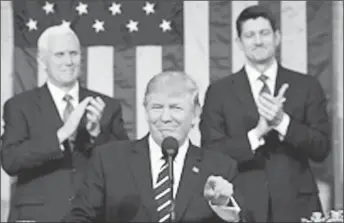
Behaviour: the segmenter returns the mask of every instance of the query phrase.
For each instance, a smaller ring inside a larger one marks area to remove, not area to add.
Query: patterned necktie
[[[74,109],[74,108],[71,102],[73,98],[71,95],[68,94],[64,96],[63,99],[66,103],[66,105],[65,109],[63,113],[63,121],[66,122],[69,116],[72,112]]]
[[[170,185],[171,183],[169,177],[168,166],[169,166],[167,162],[165,162],[162,166],[161,168],[158,176],[157,183],[154,188],[154,197],[157,203],[157,209],[159,222],[165,222],[169,221],[170,217],[170,211],[172,204],[171,200],[171,196],[172,190],[171,192]]]
[[[71,102],[73,98],[71,95],[67,94],[63,97],[64,102],[65,101],[66,101],[66,105],[65,109],[63,113],[63,120],[65,123],[72,112],[73,112],[74,108]],[[69,149],[72,150],[73,150],[73,142],[75,138],[75,135],[72,135],[68,140]]]
[[[264,74],[260,75],[258,79],[261,81],[262,81],[263,85],[262,89],[260,90],[260,94],[264,93],[271,94],[271,92],[266,82],[266,80],[269,78],[265,75]]]

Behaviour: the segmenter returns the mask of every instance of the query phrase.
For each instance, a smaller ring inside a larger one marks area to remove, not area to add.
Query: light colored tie
[[[260,90],[260,94],[264,93],[271,94],[271,91],[268,86],[266,82],[266,81],[268,78],[269,77],[263,74],[261,74],[258,79],[261,81],[262,81],[263,85],[262,89]]]
[[[65,109],[63,113],[63,120],[65,123],[72,112],[73,112],[74,108],[71,102],[73,98],[71,95],[67,94],[63,97],[64,102],[65,100],[67,104]],[[72,151],[74,148],[74,142],[73,142],[75,139],[75,134],[74,134],[68,139],[68,143],[70,151]]]
[[[63,97],[63,99],[66,103],[67,104],[65,109],[63,113],[63,121],[66,122],[70,114],[73,112],[74,108],[71,102],[73,98],[71,95],[67,94]]]

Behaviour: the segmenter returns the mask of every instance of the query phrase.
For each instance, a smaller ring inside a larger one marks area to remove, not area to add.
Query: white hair
[[[79,46],[80,46],[80,42],[78,37],[76,34],[69,26],[65,25],[55,25],[53,26],[52,26],[43,31],[43,32],[38,39],[37,45],[39,58],[41,58],[43,53],[49,49],[49,42],[51,39],[53,37],[61,35],[72,35],[76,40]]]
[[[147,85],[144,97],[144,105],[146,107],[149,95],[155,92],[160,91],[167,91],[172,90],[179,91],[184,93],[192,98],[195,106],[198,107],[200,106],[199,97],[199,89],[196,83],[191,76],[186,73],[182,71],[164,71],[154,76],[150,80]]]

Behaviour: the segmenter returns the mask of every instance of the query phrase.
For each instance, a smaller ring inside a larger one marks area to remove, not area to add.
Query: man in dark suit
[[[121,108],[119,101],[81,87],[78,82],[80,63],[80,44],[77,36],[71,29],[63,26],[53,26],[44,31],[38,41],[38,46],[40,61],[44,66],[47,73],[47,83],[43,86],[17,95],[7,101],[4,107],[4,122],[5,122],[1,153],[1,163],[4,170],[11,176],[17,176],[15,192],[11,205],[9,221],[30,220],[45,222],[53,222],[60,221],[70,208],[72,199],[81,182],[82,176],[94,147],[110,140],[126,140],[128,137],[123,124]]]
[[[236,174],[236,165],[235,161],[216,152],[204,150],[195,146],[190,142],[188,134],[197,120],[200,110],[197,87],[194,81],[183,72],[164,72],[152,78],[148,84],[144,101],[149,129],[149,135],[139,140],[133,141],[113,142],[96,149],[85,180],[75,199],[72,211],[63,219],[66,222],[166,222],[171,219],[170,209],[172,205],[171,195],[175,198],[175,222],[216,222],[221,221],[236,222],[246,216],[242,198],[234,191],[231,182]],[[174,182],[172,192],[170,188],[171,184],[168,175],[168,164],[161,148],[163,140],[169,136],[175,138],[180,146],[173,162]]]
[[[276,48],[280,45],[280,33],[270,12],[260,6],[251,6],[242,11],[236,22],[238,37],[238,42],[246,57],[246,63],[242,69],[236,73],[215,82],[208,87],[200,123],[202,145],[210,149],[221,151],[238,162],[238,187],[243,194],[246,202],[254,211],[255,219],[260,222],[299,222],[301,218],[310,216],[312,212],[321,210],[318,194],[318,190],[309,165],[309,159],[320,162],[326,158],[330,150],[330,129],[324,93],[317,79],[309,75],[304,75],[283,67],[275,59]]]

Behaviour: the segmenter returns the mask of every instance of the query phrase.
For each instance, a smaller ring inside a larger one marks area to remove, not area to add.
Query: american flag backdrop
[[[39,35],[50,25],[62,24],[71,26],[80,38],[83,60],[80,80],[82,85],[121,100],[126,129],[132,139],[142,137],[147,131],[142,101],[146,84],[153,75],[166,70],[184,70],[194,77],[201,90],[200,100],[203,101],[206,88],[211,82],[240,69],[244,62],[244,57],[236,43],[235,19],[244,8],[250,5],[260,4],[270,8],[275,15],[282,33],[282,43],[277,56],[282,64],[292,69],[316,76],[321,82],[329,101],[329,114],[342,124],[342,99],[335,95],[336,84],[341,77],[337,77],[333,67],[334,33],[333,17],[334,3],[330,1],[132,1],[82,0],[78,1],[56,0],[32,0],[28,1],[16,0],[14,1],[1,1],[1,110],[6,100],[14,95],[41,85],[46,81],[46,75],[36,60],[36,46]],[[1,197],[5,202],[10,199],[10,180],[2,170]],[[332,178],[333,166],[314,166],[319,175]],[[191,138],[194,143],[199,145],[200,135],[197,127],[192,131]],[[333,149],[342,150],[342,137],[340,142]],[[337,105],[338,100],[341,105]]]

